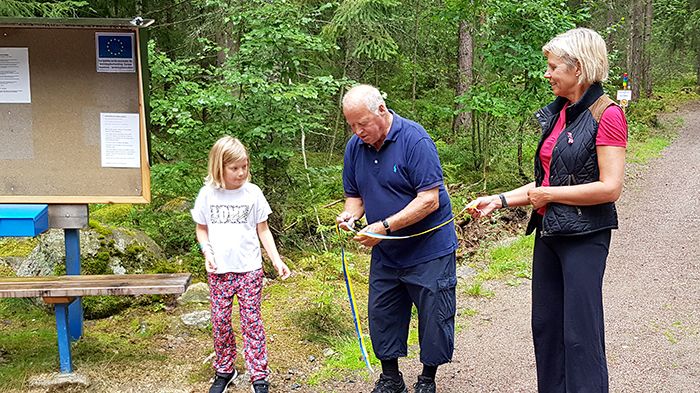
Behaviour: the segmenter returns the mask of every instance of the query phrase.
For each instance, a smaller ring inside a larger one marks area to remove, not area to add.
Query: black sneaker
[[[224,393],[233,380],[237,377],[238,373],[234,368],[234,372],[226,374],[217,372],[215,375],[214,380],[209,390],[209,393]]]
[[[257,380],[252,383],[251,388],[254,393],[269,393],[269,384],[270,383],[265,380]]]
[[[382,373],[377,381],[376,380],[375,387],[371,393],[408,393],[401,373],[398,380],[386,376]]]
[[[436,393],[436,385],[434,380],[428,377],[420,375],[418,377],[418,382],[414,384],[414,393]]]

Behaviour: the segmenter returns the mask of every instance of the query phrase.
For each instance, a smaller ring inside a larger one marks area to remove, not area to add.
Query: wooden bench
[[[114,295],[178,294],[182,294],[187,288],[191,279],[191,275],[184,273],[176,274],[98,275],[75,275],[57,276],[0,278],[0,298],[13,298],[42,297],[47,304],[54,304],[56,320],[60,367],[62,373],[72,373],[72,365],[70,349],[70,341],[68,329],[68,305],[77,298],[85,296]]]

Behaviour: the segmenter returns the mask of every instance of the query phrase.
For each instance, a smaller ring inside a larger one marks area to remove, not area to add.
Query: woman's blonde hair
[[[243,160],[249,161],[249,157],[245,146],[236,138],[228,136],[224,136],[217,141],[212,147],[209,153],[208,164],[208,174],[205,180],[205,184],[218,188],[225,188],[224,173],[224,168],[230,163]],[[247,176],[250,181],[250,169]]]
[[[552,54],[560,58],[570,67],[574,67],[578,64],[582,70],[578,80],[580,84],[591,84],[604,81],[608,78],[609,66],[606,45],[602,37],[596,32],[590,29],[584,28],[577,28],[565,32],[556,36],[541,48],[545,56]]]

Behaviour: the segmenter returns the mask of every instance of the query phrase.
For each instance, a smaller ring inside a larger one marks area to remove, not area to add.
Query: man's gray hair
[[[560,58],[570,67],[575,67],[578,61],[581,67],[581,74],[579,77],[579,83],[583,83],[592,84],[596,82],[601,82],[607,80],[609,69],[606,45],[602,37],[596,32],[590,29],[584,28],[577,28],[565,32],[556,36],[546,44],[542,48],[544,55],[552,54]]]
[[[344,108],[350,106],[362,103],[374,114],[378,114],[378,110],[380,105],[386,106],[383,96],[376,87],[366,84],[361,84],[353,87],[344,95],[342,103]]]

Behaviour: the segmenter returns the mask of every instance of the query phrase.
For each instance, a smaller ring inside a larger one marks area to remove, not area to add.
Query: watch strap
[[[390,226],[387,220],[388,219],[384,219],[381,221],[385,229],[386,233],[386,235],[390,235],[391,231]]]

